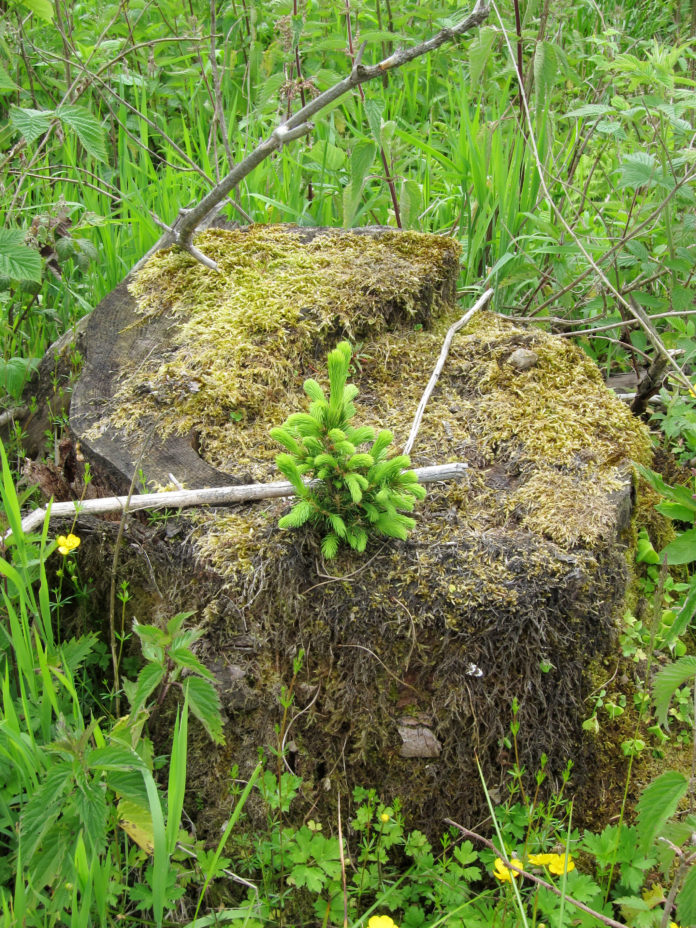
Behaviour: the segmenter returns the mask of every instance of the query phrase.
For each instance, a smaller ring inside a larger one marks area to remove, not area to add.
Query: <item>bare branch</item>
[[[447,358],[454,335],[490,300],[494,293],[493,289],[488,289],[471,308],[456,322],[451,326],[446,335],[437,363],[423,394],[416,413],[412,427],[402,453],[409,455],[418,433],[426,405],[436,385]]]
[[[227,505],[270,498],[286,497],[296,495],[293,486],[288,482],[269,483],[152,493],[133,496],[121,496],[51,504],[33,511],[22,520],[22,531],[27,532],[35,530],[46,518],[73,517],[84,513],[93,515],[115,512],[151,510],[165,508],[175,509],[187,507]],[[467,463],[452,463],[414,469],[420,483],[428,483],[463,478],[468,468]],[[5,541],[10,537],[11,531],[2,536]],[[315,482],[308,482],[309,487]]]
[[[365,66],[361,63],[363,47],[358,53],[349,75],[310,101],[280,125],[245,158],[230,171],[195,207],[184,214],[180,213],[173,225],[175,237],[164,235],[134,270],[138,269],[151,254],[174,243],[189,251],[194,232],[209,213],[247,176],[264,160],[284,144],[308,133],[312,128],[310,119],[349,91],[371,80],[382,77],[385,71],[400,67],[416,58],[430,53],[446,43],[451,42],[482,23],[488,17],[489,3],[477,0],[474,11],[455,27],[441,30],[436,36],[410,49],[402,49],[375,65]]]

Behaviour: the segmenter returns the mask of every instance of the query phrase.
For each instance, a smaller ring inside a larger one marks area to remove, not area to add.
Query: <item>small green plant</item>
[[[280,528],[298,528],[309,521],[326,530],[321,546],[323,555],[328,559],[336,556],[341,540],[358,552],[364,551],[371,533],[377,533],[405,540],[415,521],[397,510],[412,511],[416,501],[425,498],[425,489],[419,485],[415,471],[409,470],[410,460],[405,454],[387,459],[387,450],[393,439],[391,431],[383,430],[376,436],[370,426],[353,427],[350,423],[356,412],[353,402],[359,391],[356,386],[346,384],[352,357],[350,345],[344,340],[328,356],[330,391],[328,401],[319,383],[312,379],[305,380],[304,390],[311,401],[309,412],[292,414],[283,426],[271,429],[271,436],[288,450],[276,457],[277,466],[292,484],[300,500],[279,522]],[[307,474],[314,478],[308,486],[301,478]],[[360,451],[360,447],[371,442],[370,450]]]

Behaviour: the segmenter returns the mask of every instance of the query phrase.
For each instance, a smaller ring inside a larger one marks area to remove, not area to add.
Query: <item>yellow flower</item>
[[[380,820],[382,823],[386,823],[390,821],[390,816],[388,813],[384,812],[380,815]]]
[[[555,859],[548,866],[550,872],[556,875],[561,875],[564,873],[569,872],[575,869],[575,864],[570,854],[567,855],[567,859],[565,854],[556,854],[558,855],[553,855]]]
[[[552,863],[555,859],[557,855],[551,854],[533,854],[535,855],[530,855],[528,859],[530,863],[536,866],[547,866]]]
[[[515,871],[508,868],[501,858],[496,858],[494,865],[494,869],[493,874],[495,878],[502,882],[511,882],[512,878],[516,878],[520,875]],[[513,858],[511,864],[522,869],[523,865],[520,860]]]
[[[669,928],[680,928],[680,927],[676,922],[672,921],[670,921]]]
[[[552,874],[561,875],[566,872],[569,872],[575,869],[575,864],[572,859],[571,855],[568,855],[566,864],[566,854],[536,854],[528,856],[529,862],[534,865],[547,867]]]
[[[58,546],[58,550],[61,555],[66,556],[79,546],[81,542],[80,538],[71,533],[66,536],[60,535],[57,540]]]
[[[398,927],[389,915],[383,915],[381,916],[372,916],[368,922],[368,928],[398,928]]]

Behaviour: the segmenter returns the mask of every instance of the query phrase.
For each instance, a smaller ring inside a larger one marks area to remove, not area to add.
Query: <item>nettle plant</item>
[[[303,389],[311,401],[308,412],[290,415],[282,427],[271,429],[270,436],[288,450],[275,458],[278,468],[293,485],[299,500],[279,522],[280,528],[297,528],[309,522],[326,532],[321,543],[322,553],[328,560],[336,555],[342,541],[360,553],[365,550],[370,535],[379,533],[404,540],[415,524],[415,520],[398,510],[412,511],[417,500],[422,500],[426,494],[410,464],[409,456],[403,455],[387,458],[388,449],[393,439],[391,431],[383,430],[376,435],[370,426],[354,426],[350,424],[356,412],[353,401],[359,392],[357,386],[347,383],[352,354],[350,345],[344,340],[327,356],[330,390],[328,399],[317,381],[307,378]],[[312,479],[308,485],[302,479],[306,474]],[[358,450],[370,444],[366,450]]]

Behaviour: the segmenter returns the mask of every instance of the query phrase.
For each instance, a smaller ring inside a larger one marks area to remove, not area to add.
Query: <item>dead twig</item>
[[[479,299],[448,331],[435,368],[423,394],[416,413],[412,427],[402,453],[406,455],[410,453],[418,433],[426,406],[435,387],[442,371],[449,352],[454,335],[489,301],[495,291],[489,288]]]
[[[217,264],[193,246],[193,234],[210,213],[227,197],[229,193],[263,161],[284,145],[308,134],[313,130],[312,118],[346,93],[373,79],[382,78],[387,71],[396,69],[419,57],[431,53],[446,43],[453,41],[482,23],[489,15],[489,3],[485,0],[477,0],[474,10],[456,26],[443,29],[433,37],[412,48],[401,49],[374,65],[366,66],[361,63],[365,45],[358,50],[350,73],[343,79],[308,102],[274,129],[269,136],[241,161],[192,209],[182,209],[171,227],[133,269],[134,273],[157,251],[176,244],[206,266],[217,271]]]
[[[295,492],[291,483],[285,481],[262,484],[256,484],[141,494],[133,497],[121,496],[51,504],[33,511],[22,519],[22,531],[27,532],[35,530],[46,518],[71,517],[81,514],[100,514],[118,512],[130,512],[165,508],[176,509],[190,507],[227,505],[264,499],[294,496]],[[451,463],[414,469],[420,483],[426,483],[457,479],[465,475],[468,465],[464,463]],[[4,537],[5,541],[12,535],[9,531]],[[315,482],[311,481],[306,485],[313,486]]]

